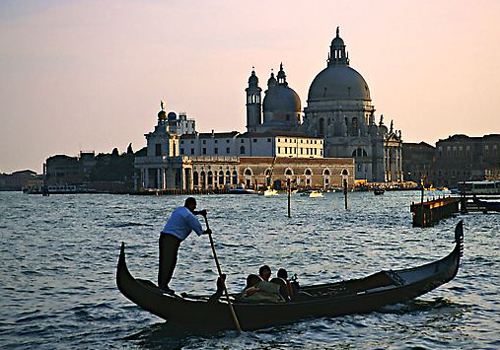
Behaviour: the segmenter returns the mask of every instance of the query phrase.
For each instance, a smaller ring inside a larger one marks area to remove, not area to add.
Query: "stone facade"
[[[181,156],[196,157],[204,156],[245,157],[287,157],[310,158],[323,158],[323,138],[317,137],[297,132],[289,131],[277,131],[257,133],[258,132],[249,132],[241,134],[236,131],[228,133],[199,133],[184,135],[180,138],[179,153]]]
[[[431,183],[435,180],[434,171],[436,156],[436,148],[424,142],[417,143],[403,143],[403,171],[405,176],[405,180],[420,183],[422,178],[425,177],[425,182]]]
[[[424,143],[416,144],[403,144],[405,162],[404,171],[408,179],[419,183],[422,177],[427,186],[444,187],[456,187],[459,181],[463,181],[493,179],[497,179],[500,172],[500,134],[491,134],[480,137],[471,137],[464,135],[454,135],[438,141],[435,148]]]
[[[342,187],[342,174],[347,174],[348,183],[351,187],[354,182],[354,159],[310,158],[252,157],[157,157],[153,159],[149,157],[137,157],[135,165],[141,169],[142,188],[149,189],[198,189],[233,188],[240,186],[256,189],[261,189],[271,185],[276,188],[282,187],[288,177],[293,181],[294,187],[301,188],[319,188],[326,189]]]

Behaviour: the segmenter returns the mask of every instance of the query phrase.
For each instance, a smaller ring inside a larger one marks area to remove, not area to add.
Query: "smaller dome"
[[[166,110],[160,110],[158,113],[158,119],[161,120],[165,120],[167,119],[167,115],[165,111]]]
[[[168,113],[168,120],[176,120],[177,118],[177,116],[175,112],[172,111]]]
[[[345,46],[343,39],[339,37],[336,37],[332,40],[331,45],[335,47],[335,46],[339,47],[340,46]]]
[[[301,111],[301,102],[299,97],[297,93],[292,89],[286,86],[282,85],[278,85],[271,88],[267,91],[263,101],[263,108],[264,112],[287,112],[292,113]]]
[[[254,70],[252,70],[251,75],[248,80],[248,83],[249,85],[256,84],[254,85],[258,84],[259,81]]]
[[[271,88],[277,85],[277,81],[275,77],[274,78],[274,74],[275,73],[271,72],[271,75],[267,82],[268,88]]]

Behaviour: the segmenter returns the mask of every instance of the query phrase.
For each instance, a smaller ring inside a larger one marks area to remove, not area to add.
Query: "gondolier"
[[[206,210],[196,211],[196,200],[192,197],[188,197],[185,201],[184,206],[178,208],[173,211],[169,219],[160,233],[159,244],[159,264],[158,287],[167,293],[172,294],[175,292],[167,286],[173,275],[177,260],[178,250],[181,242],[194,230],[198,236],[204,234],[211,233],[210,229],[203,231],[202,226],[194,214],[206,215]]]

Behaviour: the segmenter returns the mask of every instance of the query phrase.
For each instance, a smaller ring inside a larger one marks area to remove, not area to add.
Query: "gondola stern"
[[[123,288],[123,284],[125,280],[132,280],[134,279],[132,275],[130,273],[126,264],[125,253],[125,243],[123,242],[122,241],[120,249],[120,253],[117,266],[116,275],[116,282],[117,286],[121,293],[127,296],[127,294],[124,290]]]

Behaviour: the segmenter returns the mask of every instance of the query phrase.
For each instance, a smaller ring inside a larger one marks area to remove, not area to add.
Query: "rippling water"
[[[383,269],[407,267],[429,262],[445,255],[453,248],[453,229],[460,218],[465,221],[465,251],[460,270],[453,281],[411,302],[393,306],[369,314],[308,320],[289,325],[238,334],[230,331],[213,334],[193,334],[170,326],[160,319],[140,309],[123,297],[116,288],[114,276],[120,243],[125,242],[129,268],[134,276],[156,281],[158,256],[157,247],[158,234],[172,210],[183,203],[184,196],[153,197],[109,195],[52,195],[48,197],[0,192],[0,349],[110,349],[229,348],[233,349],[282,348],[405,349],[500,349],[499,250],[500,214],[466,214],[444,220],[431,229],[411,228],[410,202],[419,200],[419,192],[387,192],[382,197],[369,193],[353,193],[349,195],[349,210],[345,211],[342,194],[333,193],[321,198],[293,197],[291,219],[286,216],[286,196],[268,197],[249,195],[198,196],[198,207],[207,209],[221,266],[228,275],[228,288],[232,291],[242,290],[246,275],[257,271],[262,264],[270,265],[274,273],[280,266],[298,274],[301,284],[322,283],[365,276]],[[171,287],[177,291],[208,294],[214,290],[217,273],[207,236],[192,235],[181,245],[179,260]]]

